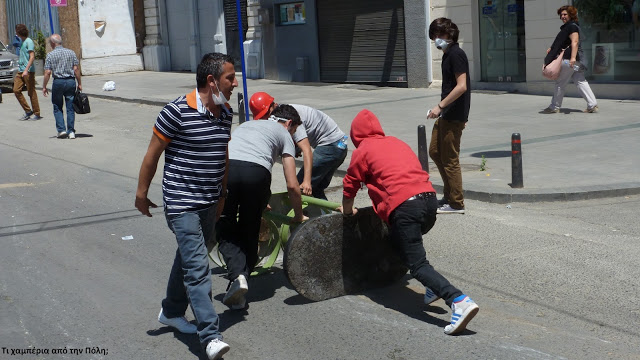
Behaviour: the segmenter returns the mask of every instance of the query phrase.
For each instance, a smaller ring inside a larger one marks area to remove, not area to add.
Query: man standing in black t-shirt
[[[428,112],[427,118],[436,119],[432,132],[429,154],[438,169],[444,184],[443,197],[439,202],[438,213],[454,213],[465,214],[461,169],[459,161],[460,143],[462,132],[466,125],[470,107],[470,85],[469,66],[467,56],[457,43],[459,34],[458,26],[447,18],[438,18],[431,23],[429,29],[429,38],[434,41],[436,47],[444,52],[442,59],[442,89],[440,102]]]

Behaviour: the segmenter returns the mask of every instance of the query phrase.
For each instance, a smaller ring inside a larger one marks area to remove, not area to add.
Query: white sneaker
[[[440,214],[464,214],[465,212],[464,208],[462,209],[456,209],[452,208],[449,204],[447,204],[437,209],[437,213]]]
[[[221,340],[219,339],[215,339],[210,341],[206,348],[206,353],[209,360],[220,359],[224,354],[230,350],[230,346]]]
[[[248,290],[248,286],[247,281],[245,276],[241,274],[231,283],[228,290],[223,299],[223,303],[228,306],[239,305],[244,301],[244,296]]]
[[[452,316],[451,323],[444,328],[445,334],[452,335],[463,331],[470,320],[476,315],[479,310],[478,305],[469,297],[465,295],[462,295],[456,298],[460,300],[454,301],[451,306],[452,310]]]
[[[69,139],[75,139],[76,137],[75,133],[73,131],[69,133],[68,136]]]
[[[66,132],[62,131],[57,134],[57,138],[60,139],[67,138],[68,136],[68,134]]]
[[[426,287],[425,290],[424,302],[427,306],[428,305],[434,302],[439,299],[441,298],[435,294],[430,288]]]
[[[163,313],[162,308],[158,316],[158,321],[163,324],[172,327],[176,329],[182,333],[191,334],[197,334],[197,327],[193,324],[189,323],[184,316],[172,318],[167,318]]]

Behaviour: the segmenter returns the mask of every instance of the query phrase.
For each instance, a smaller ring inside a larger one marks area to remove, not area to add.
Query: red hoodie
[[[361,182],[365,183],[375,211],[385,223],[394,209],[409,198],[423,192],[435,192],[429,179],[429,174],[423,170],[417,157],[411,148],[404,142],[394,137],[385,135],[378,119],[374,114],[364,109],[352,120],[350,136],[352,141],[356,148],[353,152],[347,174],[343,180],[343,195],[348,198],[354,198],[361,186]]]

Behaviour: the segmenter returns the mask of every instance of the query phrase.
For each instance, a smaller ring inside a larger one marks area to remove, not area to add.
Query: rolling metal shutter
[[[321,81],[330,82],[368,83],[386,85],[406,86],[407,79],[404,23],[403,0],[318,0],[317,5]]]

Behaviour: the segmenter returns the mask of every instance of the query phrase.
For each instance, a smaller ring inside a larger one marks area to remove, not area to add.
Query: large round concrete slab
[[[345,218],[338,212],[313,218],[304,223],[296,230],[287,243],[284,254],[284,269],[291,284],[298,293],[311,300],[318,301],[344,295],[357,293],[367,289],[386,286],[399,280],[407,271],[400,258],[392,247],[389,239],[387,226],[380,220],[371,207],[359,209],[356,216]]]

